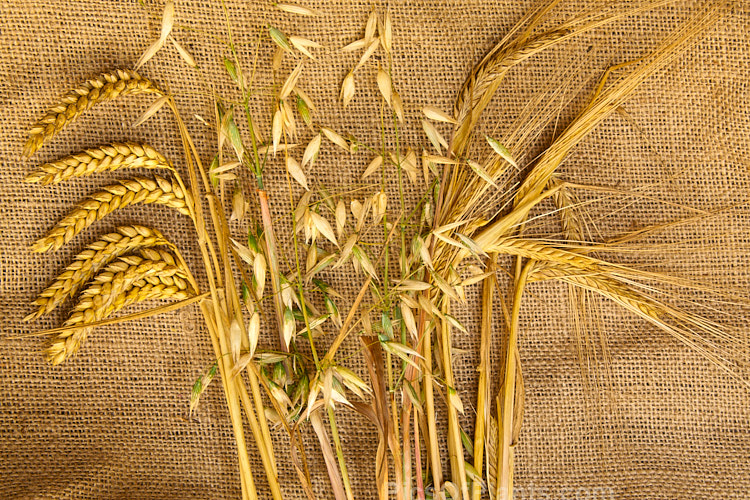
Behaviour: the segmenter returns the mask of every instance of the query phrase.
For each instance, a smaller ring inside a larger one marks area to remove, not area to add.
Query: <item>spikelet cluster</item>
[[[118,69],[101,75],[85,82],[64,95],[57,104],[51,107],[47,112],[29,131],[29,137],[25,146],[23,154],[28,157],[34,154],[46,141],[50,139],[67,125],[77,119],[86,111],[96,104],[130,94],[137,94],[148,93],[161,95],[162,91],[150,80],[131,70]]]

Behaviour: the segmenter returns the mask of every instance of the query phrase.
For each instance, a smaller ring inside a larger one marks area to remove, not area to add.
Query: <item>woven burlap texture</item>
[[[67,309],[30,325],[20,320],[31,311],[30,301],[94,236],[125,222],[147,222],[178,243],[196,269],[201,268],[187,219],[174,212],[154,207],[131,207],[112,216],[56,253],[42,256],[30,253],[30,245],[83,196],[118,176],[104,175],[47,188],[21,182],[34,165],[91,146],[117,140],[145,140],[183,166],[174,122],[163,112],[136,129],[131,124],[149,106],[149,97],[135,97],[101,105],[62,133],[30,161],[20,157],[28,128],[64,91],[82,80],[117,67],[131,67],[158,34],[161,3],[105,0],[40,2],[24,0],[0,4],[0,179],[0,296],[2,329],[0,367],[0,498],[131,498],[239,498],[239,483],[233,437],[219,384],[206,392],[195,420],[187,418],[188,395],[193,382],[212,362],[212,349],[194,306],[146,320],[103,328],[92,335],[75,358],[58,367],[48,366],[40,355],[43,338],[5,338],[60,325]],[[520,345],[526,392],[526,415],[515,458],[517,499],[749,498],[750,494],[750,396],[747,389],[693,352],[610,304],[602,303],[601,316],[611,356],[609,390],[584,390],[568,318],[566,288],[550,283],[534,287],[525,300]],[[744,201],[750,189],[750,55],[750,6],[738,1],[698,45],[643,87],[624,109],[603,123],[566,161],[561,174],[576,181],[628,189],[656,182],[651,200],[621,198],[599,210],[619,212],[596,223],[604,236],[696,213],[678,208],[685,204],[704,212]],[[533,4],[528,1],[390,1],[394,24],[394,82],[403,99],[409,124],[401,133],[402,143],[426,144],[419,123],[420,111],[427,103],[450,111],[458,89],[471,68]],[[336,103],[340,81],[357,60],[337,49],[362,36],[371,1],[315,1],[320,16],[305,19],[281,14],[267,2],[227,1],[227,10],[242,57],[249,62],[258,31],[269,22],[325,45],[299,83],[316,102],[318,122],[377,145],[380,121],[372,68],[357,74],[358,95],[346,111]],[[533,59],[510,74],[487,113],[486,129],[503,131],[527,101],[571,71],[578,72],[580,90],[560,114],[559,125],[565,125],[607,65],[632,60],[647,52],[695,8],[695,3],[678,3],[625,19]],[[750,216],[741,208],[696,224],[679,226],[662,237],[668,242],[691,241],[690,249],[621,256],[641,266],[686,276],[720,287],[746,288],[750,282]],[[223,68],[225,22],[221,2],[177,1],[177,37],[199,60],[206,80],[230,93],[231,85]],[[216,139],[192,114],[212,115],[202,82],[168,46],[141,70],[144,75],[173,90],[206,159],[212,157]],[[375,498],[374,463],[377,434],[372,425],[341,410],[339,423],[357,499]],[[467,410],[462,422],[471,434],[475,398],[479,311],[474,290],[468,306],[458,313],[471,333],[457,335],[456,382]],[[369,158],[361,154],[346,158],[327,145],[310,174],[312,184],[331,187],[356,185]],[[277,441],[280,474],[286,498],[302,498],[281,432]],[[312,434],[305,434],[317,496],[332,499],[325,470]],[[266,175],[277,216],[284,214],[288,197],[282,165],[274,164]],[[364,374],[356,339],[349,339],[340,356]],[[715,317],[741,331],[750,325],[747,318],[725,303],[730,315]],[[564,3],[558,10],[561,19],[592,5]],[[335,285],[351,298],[354,285],[341,278]],[[254,469],[262,492],[264,479],[258,459]],[[272,347],[273,335],[261,341]]]

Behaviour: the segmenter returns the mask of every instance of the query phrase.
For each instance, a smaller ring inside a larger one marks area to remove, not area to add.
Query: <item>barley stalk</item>
[[[482,314],[480,334],[480,360],[477,370],[479,374],[477,396],[474,443],[474,467],[477,473],[481,477],[483,472],[484,458],[484,445],[490,436],[487,431],[491,405],[490,393],[491,389],[491,341],[493,317],[493,302],[495,278],[494,274],[497,256],[493,254],[488,259],[487,271],[494,273],[483,280],[482,301]],[[482,489],[481,482],[473,481],[471,495],[471,500],[480,500]]]
[[[25,181],[31,183],[39,183],[45,185],[58,183],[74,177],[83,177],[102,172],[130,168],[137,168],[154,169],[161,168],[173,170],[172,164],[163,155],[147,144],[143,143],[125,142],[127,143],[114,143],[91,148],[39,166],[37,170],[26,176]]]
[[[175,209],[187,216],[191,215],[190,208],[192,201],[190,193],[183,190],[176,180],[169,180],[156,175],[154,179],[139,177],[123,180],[118,184],[108,186],[79,203],[79,206],[64,218],[44,237],[38,240],[32,247],[33,251],[40,253],[57,250],[79,233],[97,220],[101,219],[113,211],[135,203],[156,203],[165,205]]]
[[[24,320],[30,321],[50,312],[68,298],[73,296],[85,283],[101,269],[116,258],[142,247],[150,247],[162,245],[171,245],[160,232],[154,229],[139,225],[119,226],[115,232],[104,235],[98,240],[89,245],[87,249],[75,256],[73,262],[43,291],[39,295],[33,303],[39,309],[27,316]]]
[[[161,90],[150,80],[141,76],[134,71],[118,69],[101,75],[85,82],[63,96],[58,103],[50,108],[47,112],[29,131],[29,137],[23,152],[24,156],[30,157],[47,141],[68,124],[75,120],[94,105],[108,100],[112,100],[125,95],[147,93],[162,94]]]

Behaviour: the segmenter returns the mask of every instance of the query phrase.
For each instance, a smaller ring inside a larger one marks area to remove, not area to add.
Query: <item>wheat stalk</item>
[[[123,143],[114,143],[91,148],[42,165],[26,176],[25,181],[31,183],[39,183],[45,185],[58,183],[74,177],[83,177],[102,172],[130,168],[138,168],[153,169],[162,168],[172,170],[172,164],[163,155],[147,144],[143,143],[127,142]]]
[[[192,197],[189,192],[183,190],[179,183],[175,180],[169,180],[156,175],[154,179],[139,177],[123,180],[118,184],[108,186],[79,203],[79,207],[74,210],[64,218],[44,237],[33,244],[32,250],[40,253],[57,250],[88,226],[117,209],[136,203],[156,203],[165,205],[175,209],[184,215],[191,216]]]
[[[64,127],[79,117],[87,110],[98,103],[117,98],[124,95],[145,93],[162,94],[161,90],[150,80],[141,76],[136,71],[118,69],[101,75],[85,82],[64,95],[57,104],[51,107],[47,112],[29,131],[29,136],[23,152],[24,156],[30,157],[42,146],[44,142],[50,139]]]
[[[185,272],[179,267],[164,260],[148,260],[132,254],[120,258],[95,277],[94,282],[81,293],[81,298],[64,326],[74,326],[96,322],[131,303],[131,299],[145,300],[152,297],[153,290],[166,290],[174,295],[179,291],[194,293],[188,285],[182,289],[177,281],[170,280],[165,283],[161,280],[174,276],[185,277]],[[76,352],[90,331],[87,327],[58,333],[52,340],[51,344],[45,351],[45,355],[52,364],[59,364]],[[143,283],[142,292],[129,293],[137,282]],[[157,278],[161,283],[146,282],[146,278]]]
[[[101,269],[117,257],[127,254],[141,247],[150,247],[162,245],[171,245],[160,232],[154,229],[139,225],[119,226],[116,231],[105,235],[88,246],[87,249],[75,256],[72,263],[43,291],[39,295],[32,305],[39,306],[38,310],[28,315],[24,320],[30,321],[50,312],[66,299],[73,296],[85,283]]]

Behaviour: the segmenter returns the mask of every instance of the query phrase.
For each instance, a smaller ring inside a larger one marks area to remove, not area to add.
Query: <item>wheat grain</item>
[[[85,82],[69,92],[60,99],[59,103],[51,107],[47,112],[29,131],[29,137],[23,152],[24,156],[30,157],[42,146],[44,142],[50,139],[69,123],[75,120],[95,104],[116,98],[124,95],[145,93],[164,94],[151,80],[141,76],[134,71],[118,69],[101,75]]]
[[[190,216],[191,196],[189,192],[184,192],[176,181],[155,176],[154,179],[139,177],[122,181],[118,184],[108,186],[79,203],[79,206],[64,218],[44,237],[33,244],[32,250],[40,253],[57,250],[79,233],[97,220],[101,219],[113,211],[135,203],[156,203],[165,205],[177,210],[182,214]]]
[[[88,246],[87,249],[75,256],[72,263],[43,291],[39,295],[33,304],[39,306],[38,310],[26,317],[24,321],[30,321],[50,312],[66,299],[73,296],[80,288],[84,284],[101,269],[116,258],[142,247],[150,247],[162,245],[171,245],[160,232],[154,229],[138,225],[120,226],[113,232],[105,235]]]
[[[94,278],[93,283],[80,293],[82,298],[98,296],[96,300],[103,304],[112,299],[113,293],[127,289],[135,280],[143,280],[152,276],[161,277],[178,275],[185,278],[185,271],[174,263],[173,259],[163,260],[160,255],[153,259],[148,259],[135,255],[128,255],[120,257],[117,261],[110,264]]]
[[[25,181],[30,183],[55,184],[69,179],[73,177],[82,177],[110,170],[117,170],[125,168],[140,168],[151,169],[162,168],[172,170],[172,164],[163,155],[147,144],[129,142],[125,143],[114,143],[89,149],[83,151],[40,166],[26,177]]]
[[[177,285],[168,286],[162,283],[154,285],[145,281],[135,282],[132,288],[120,296],[112,307],[108,314],[102,315],[101,319],[127,306],[146,300],[159,299],[163,300],[167,299],[182,300],[189,298],[194,293]],[[90,329],[78,329],[61,333],[55,337],[45,351],[45,356],[51,364],[56,365],[61,363],[76,352],[90,331]]]
[[[140,255],[145,259],[155,261],[163,261],[168,263],[169,265],[177,267],[180,271],[172,275],[162,275],[151,277],[146,277],[145,280],[155,285],[160,282],[167,285],[176,285],[186,289],[189,285],[186,280],[189,275],[189,270],[185,268],[183,262],[177,259],[170,251],[157,248],[144,247],[139,250]]]
[[[133,255],[128,255],[111,264],[95,278],[93,283],[81,293],[81,298],[64,326],[75,326],[96,322],[131,303],[156,297],[162,297],[165,292],[169,298],[181,292],[186,298],[191,291],[188,287],[182,288],[174,281],[169,284],[163,282],[155,284],[145,281],[149,278],[158,278],[159,280],[184,273],[180,268],[163,260],[149,260]],[[45,355],[51,364],[59,364],[76,352],[91,330],[90,328],[80,328],[75,330],[65,331],[55,336],[50,345],[45,351]]]

